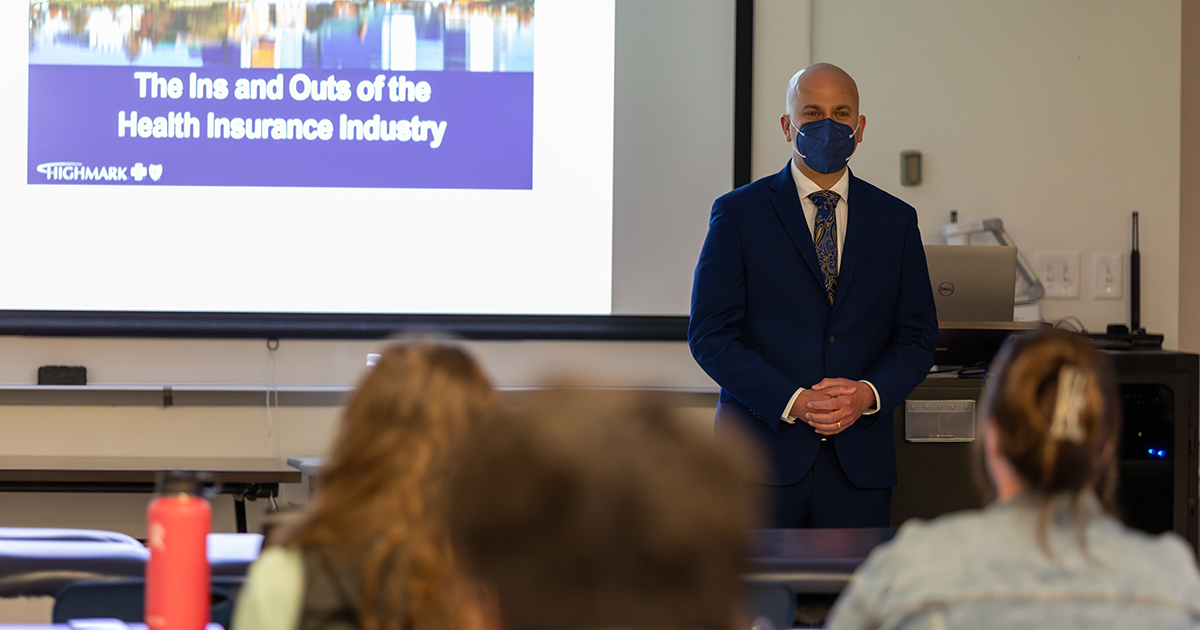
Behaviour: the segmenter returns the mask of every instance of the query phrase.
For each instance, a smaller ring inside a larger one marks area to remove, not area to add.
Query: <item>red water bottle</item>
[[[207,538],[211,525],[211,507],[207,499],[202,496],[200,478],[194,473],[174,471],[159,476],[158,496],[150,502],[147,512],[147,545],[151,551],[146,573],[145,602],[145,621],[151,630],[203,630],[210,619],[210,571],[207,555]]]

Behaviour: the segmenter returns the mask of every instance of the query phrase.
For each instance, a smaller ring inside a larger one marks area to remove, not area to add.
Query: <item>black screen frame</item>
[[[0,310],[0,335],[80,337],[328,339],[382,339],[401,333],[424,333],[443,334],[474,340],[627,340],[646,341],[685,340],[688,318],[683,316],[620,316],[469,315],[451,314],[389,314],[133,312]]]
[[[360,339],[377,339],[415,330],[444,333],[475,340],[601,340],[678,341],[687,340],[687,316],[598,315],[594,316],[560,315],[366,314],[344,313],[180,312],[77,311],[0,310],[0,335],[87,337]],[[736,0],[733,170],[735,187],[751,182],[751,128],[754,0]]]

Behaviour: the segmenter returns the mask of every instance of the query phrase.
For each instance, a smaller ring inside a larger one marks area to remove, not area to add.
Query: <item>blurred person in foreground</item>
[[[282,527],[281,546],[268,548],[251,568],[232,623],[237,630],[458,630],[471,623],[464,615],[461,582],[455,571],[444,523],[443,493],[452,450],[466,435],[483,427],[498,407],[498,398],[485,374],[469,356],[455,347],[421,342],[388,348],[350,398],[331,452],[321,470],[312,502],[294,525]]]
[[[479,587],[482,626],[487,630],[552,630],[643,629],[731,630],[739,622],[740,580],[749,528],[757,524],[758,506],[752,499],[740,447],[716,442],[708,431],[682,424],[666,407],[642,396],[563,390],[544,394],[510,418],[484,427],[468,439],[448,489],[448,522],[454,546],[465,572]]]
[[[833,609],[828,627],[835,630],[866,628],[1124,628],[1200,628],[1200,582],[1193,550],[1173,532],[1155,536],[1129,529],[1107,512],[1113,492],[1120,414],[1116,385],[1109,360],[1092,349],[1084,337],[1061,330],[1045,330],[1009,339],[1000,352],[990,375],[978,433],[982,439],[982,460],[996,501],[981,510],[947,515],[928,522],[913,521],[902,527],[893,541],[877,548],[855,575]]]

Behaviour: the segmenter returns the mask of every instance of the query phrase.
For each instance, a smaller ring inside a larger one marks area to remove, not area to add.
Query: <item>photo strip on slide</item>
[[[28,184],[503,189],[530,190],[533,182],[534,0],[396,0],[388,3],[363,0],[78,0],[30,1],[29,40]]]

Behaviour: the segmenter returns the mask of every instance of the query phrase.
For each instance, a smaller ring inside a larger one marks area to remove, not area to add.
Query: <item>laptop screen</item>
[[[954,246],[926,245],[925,250],[939,322],[1013,322],[1014,304],[1017,248],[1000,246]]]

